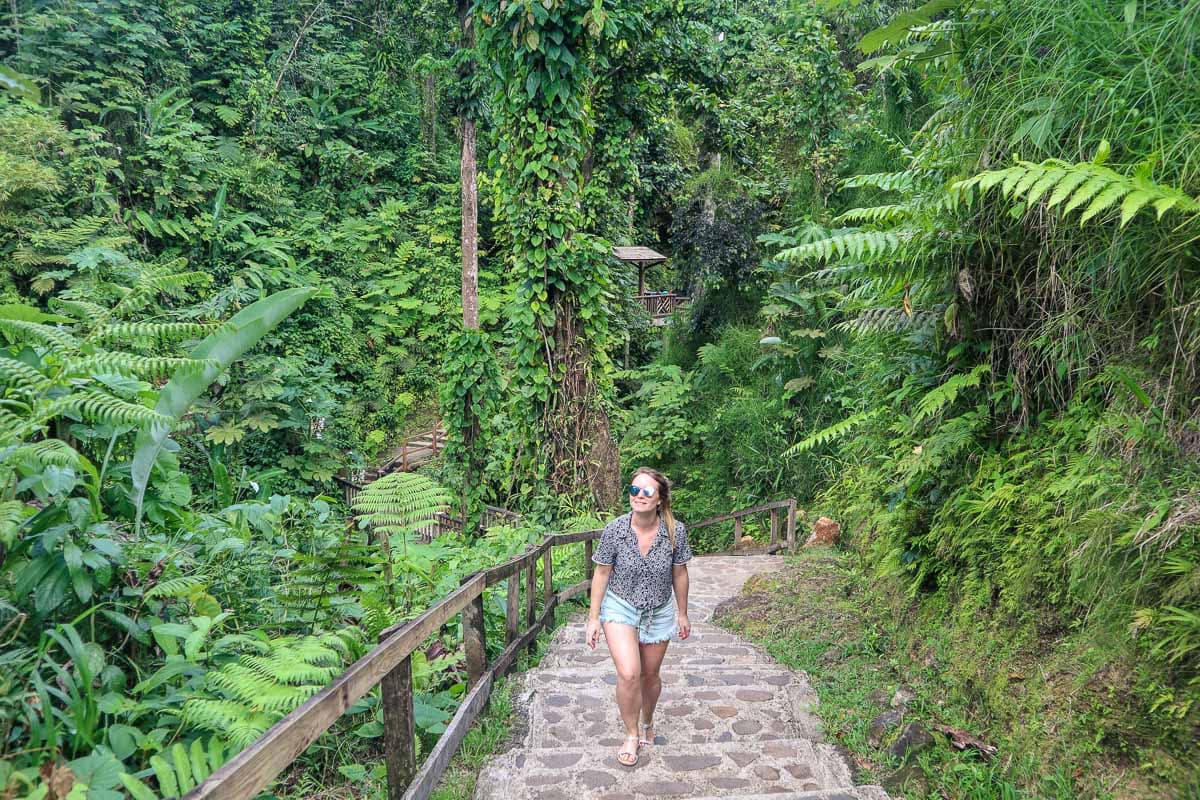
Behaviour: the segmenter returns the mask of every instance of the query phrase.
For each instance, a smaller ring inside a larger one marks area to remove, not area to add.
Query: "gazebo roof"
[[[618,259],[623,261],[636,263],[643,266],[662,262],[666,260],[666,257],[651,249],[646,247],[636,246],[621,246],[613,248],[613,255]]]

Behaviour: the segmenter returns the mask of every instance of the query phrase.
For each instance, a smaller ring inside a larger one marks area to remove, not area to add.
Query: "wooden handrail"
[[[735,526],[734,535],[734,544],[740,541],[743,530],[743,519],[751,515],[766,512],[770,515],[767,553],[771,554],[785,549],[790,553],[795,551],[795,536],[797,507],[795,498],[782,501],[776,501],[719,515],[690,525],[689,531],[724,522],[733,521]],[[785,529],[780,531],[779,513],[786,509]]]
[[[379,644],[324,689],[285,717],[184,797],[188,800],[249,800],[263,790],[359,699],[377,685],[381,685],[389,800],[427,800],[476,717],[481,713],[497,680],[508,671],[523,648],[532,647],[539,633],[553,625],[557,605],[590,590],[592,573],[591,554],[602,529],[548,535],[527,551],[499,565],[465,576],[459,588],[413,619],[383,630]],[[461,612],[469,690],[441,737],[419,769],[416,764],[411,656],[425,640]],[[505,648],[490,667],[487,663],[483,595],[487,587],[508,580]],[[555,593],[553,582],[553,548],[580,543],[584,544],[585,580]],[[794,545],[796,500],[787,500],[733,512],[690,526],[694,529],[768,510],[772,516],[772,553],[777,549],[778,512],[788,509],[787,543],[790,550]],[[541,592],[536,585],[537,559],[543,559]],[[522,575],[526,591],[524,614],[520,606]],[[537,594],[542,596],[541,615],[536,615]]]

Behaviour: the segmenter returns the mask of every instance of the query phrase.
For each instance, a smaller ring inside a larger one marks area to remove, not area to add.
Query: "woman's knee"
[[[617,666],[617,673],[618,681],[626,684],[639,683],[643,678],[640,666],[636,665],[625,666]]]
[[[661,682],[661,677],[657,669],[653,671],[643,671],[640,678],[641,682],[644,686],[652,686]]]

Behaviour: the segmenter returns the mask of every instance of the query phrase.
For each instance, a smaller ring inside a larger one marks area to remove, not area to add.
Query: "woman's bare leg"
[[[642,706],[642,670],[637,627],[613,622],[604,622],[605,637],[617,671],[617,682],[616,697],[621,717],[626,729],[626,736],[637,736],[639,716]]]
[[[641,669],[641,721],[648,724],[652,723],[654,714],[662,689],[662,683],[660,675],[660,668],[666,653],[669,641],[657,643],[639,645]]]

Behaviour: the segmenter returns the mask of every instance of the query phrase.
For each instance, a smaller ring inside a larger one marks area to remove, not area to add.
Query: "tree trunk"
[[[479,329],[478,292],[478,213],[476,167],[476,131],[474,121],[465,115],[461,120],[462,144],[460,169],[461,183],[462,230],[461,239],[462,265],[462,285],[461,289],[464,327],[470,329]]]
[[[574,495],[585,485],[599,509],[612,509],[617,502],[620,488],[619,456],[599,391],[592,376],[592,355],[589,345],[581,339],[577,301],[573,298],[560,298],[556,308],[555,325],[546,335],[553,343],[553,365],[563,365],[565,373],[545,409],[542,421],[546,444],[550,486],[555,493],[565,497]]]

